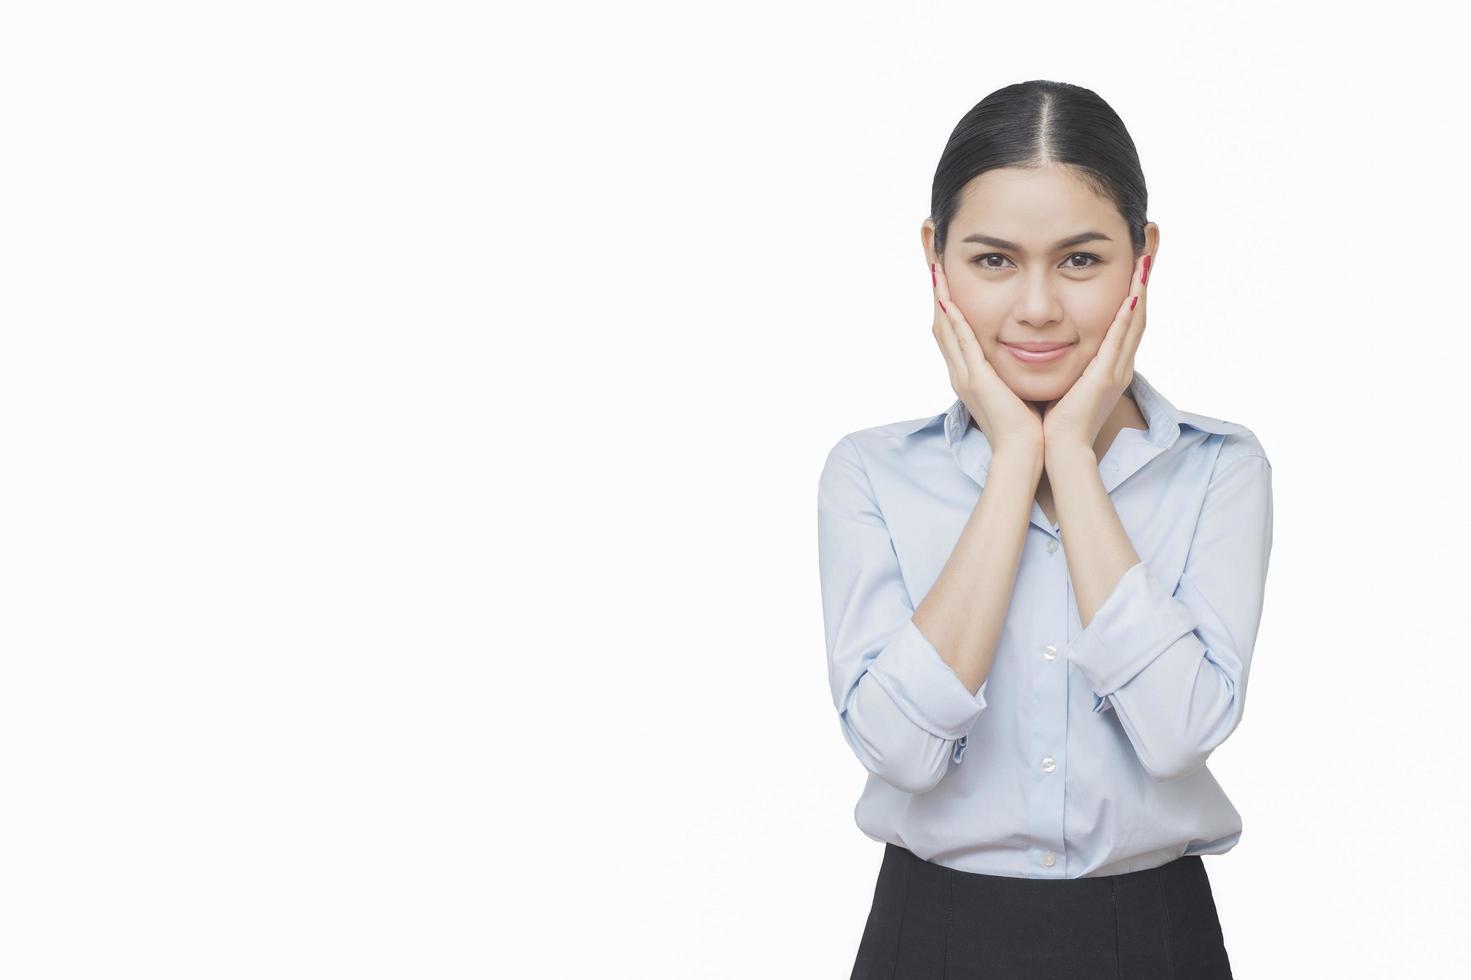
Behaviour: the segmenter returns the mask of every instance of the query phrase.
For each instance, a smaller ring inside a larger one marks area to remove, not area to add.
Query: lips
[[[1063,344],[1036,342],[1027,342],[1019,344],[1003,344],[1014,358],[1023,363],[1035,365],[1045,365],[1057,362],[1066,357],[1071,344]]]

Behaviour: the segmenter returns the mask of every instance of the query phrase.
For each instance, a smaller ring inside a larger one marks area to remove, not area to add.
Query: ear
[[[1159,246],[1160,234],[1159,226],[1153,222],[1149,222],[1144,226],[1145,242],[1145,252],[1156,258],[1151,261],[1157,260]]]
[[[927,264],[932,263],[939,264],[940,260],[936,254],[933,247],[936,228],[935,222],[928,217],[922,222],[921,231],[922,249],[925,255]]]

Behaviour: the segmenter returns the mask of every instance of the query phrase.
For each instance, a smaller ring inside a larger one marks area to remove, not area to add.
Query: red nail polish
[[[942,308],[942,311],[948,312],[942,300],[940,301],[939,301]]]
[[[932,276],[932,287],[937,285],[937,280],[935,272],[935,267],[932,262],[930,265]]]
[[[1137,303],[1138,298],[1137,294],[1132,298],[1130,306],[1130,310],[1134,309]]]
[[[1152,256],[1146,255],[1143,262],[1143,270],[1141,278],[1141,283],[1147,284],[1147,280],[1151,264]]]

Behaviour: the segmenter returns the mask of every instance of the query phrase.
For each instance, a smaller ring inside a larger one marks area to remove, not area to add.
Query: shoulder
[[[942,435],[948,411],[930,415],[854,430],[846,433],[833,444],[826,455],[828,464],[850,465],[858,461],[902,453],[929,435]]]
[[[1271,467],[1265,448],[1255,433],[1244,424],[1194,412],[1179,411],[1181,428],[1192,428],[1207,434],[1200,444],[1214,453],[1215,471],[1219,472],[1232,463],[1247,457],[1260,457],[1264,466]]]
[[[933,415],[897,421],[850,431],[841,436],[828,450],[819,477],[819,504],[842,514],[866,510],[872,506],[874,492],[870,474],[902,466],[906,455],[929,438],[942,435],[947,412],[941,412]]]

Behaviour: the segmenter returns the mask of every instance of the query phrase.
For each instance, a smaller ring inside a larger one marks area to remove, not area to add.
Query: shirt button
[[[1044,647],[1044,658],[1050,661],[1055,660],[1057,655],[1057,648],[1053,645],[1050,644]]]
[[[1048,554],[1055,553],[1058,547],[1058,542],[1054,539],[1049,539],[1047,546]]]
[[[1042,770],[1049,773],[1053,772],[1056,767],[1055,761],[1050,757],[1045,757],[1042,763]]]
[[[1052,851],[1048,851],[1043,854],[1042,860],[1043,864],[1049,867],[1053,866],[1056,861],[1056,856]]]

